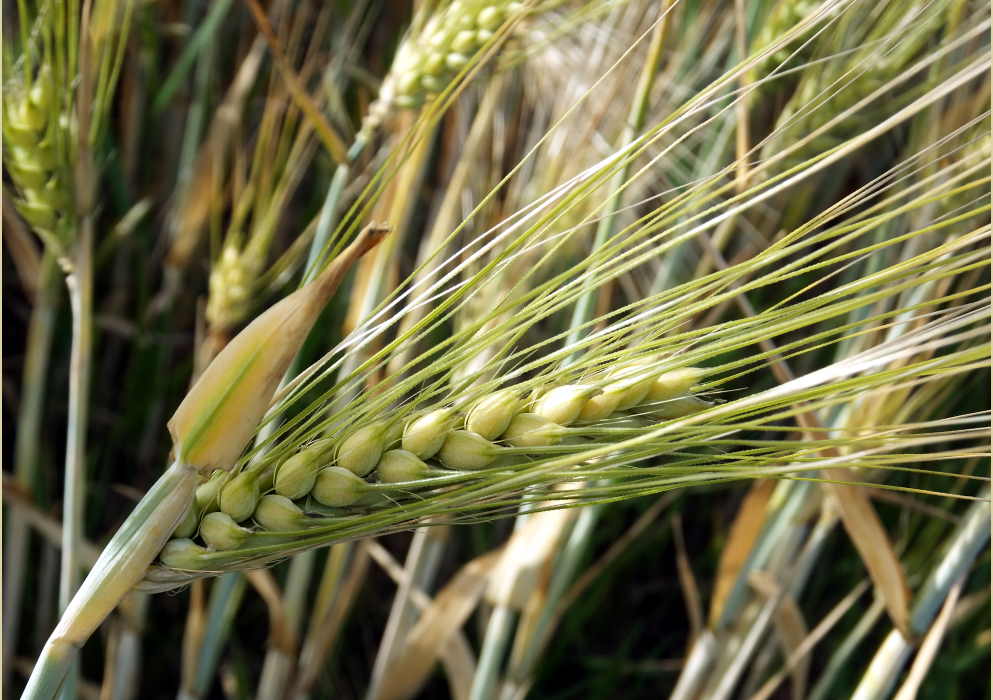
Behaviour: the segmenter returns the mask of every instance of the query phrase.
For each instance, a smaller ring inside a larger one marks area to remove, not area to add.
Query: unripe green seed
[[[365,476],[374,469],[380,458],[384,449],[384,438],[388,427],[381,423],[375,423],[358,429],[353,432],[341,442],[338,448],[336,458],[337,464],[359,476]]]
[[[504,389],[484,397],[477,402],[468,413],[465,424],[467,430],[475,433],[488,440],[492,440],[503,434],[506,430],[514,416],[521,412],[522,404],[517,391],[513,389]]]
[[[455,421],[455,411],[449,408],[433,410],[409,422],[404,430],[401,444],[403,449],[423,459],[431,458],[440,450],[448,431],[454,427]]]
[[[654,381],[646,398],[650,401],[663,401],[683,394],[693,386],[698,383],[705,373],[704,369],[693,367],[686,367],[662,373]]]
[[[263,529],[277,532],[295,530],[300,529],[305,516],[301,508],[284,496],[273,494],[269,494],[261,498],[254,514],[254,519]]]
[[[337,442],[331,438],[321,438],[308,444],[302,451],[307,453],[314,462],[321,463],[330,463],[333,459]]]
[[[199,524],[199,520],[195,506],[195,504],[191,502],[187,508],[183,518],[172,535],[178,538],[188,538],[193,536],[196,532]]]
[[[477,433],[463,430],[454,430],[448,434],[438,456],[442,463],[450,468],[470,470],[485,468],[492,463],[499,453],[499,448]]]
[[[521,413],[514,417],[503,436],[503,440],[516,447],[539,447],[553,445],[561,441],[564,434],[564,428],[544,417],[534,413]]]
[[[498,7],[489,6],[481,10],[477,18],[477,22],[479,26],[490,30],[494,30],[499,27],[502,22],[502,14]]]
[[[469,59],[465,55],[457,53],[451,53],[446,56],[446,66],[453,71],[459,71],[469,63]]]
[[[605,419],[609,417],[618,410],[618,406],[621,400],[624,388],[616,385],[608,385],[603,392],[588,399],[580,412],[579,419],[584,422],[593,422]]]
[[[616,381],[604,388],[605,392],[613,390],[617,391],[620,396],[616,410],[620,411],[629,409],[643,402],[652,386],[655,379],[654,373],[650,373],[650,366],[633,364],[619,369],[611,374],[612,378],[617,377]]]
[[[207,549],[197,544],[193,540],[186,538],[177,538],[167,542],[159,556],[164,565],[173,568],[194,570],[200,567],[198,557],[210,553]]]
[[[568,425],[576,421],[589,398],[595,394],[601,393],[599,388],[588,385],[564,385],[552,388],[535,402],[532,412],[562,426]]]
[[[276,471],[274,482],[274,487],[277,493],[290,499],[296,499],[304,497],[313,489],[320,463],[316,452],[308,448],[293,455],[281,464]]]
[[[440,92],[444,89],[445,83],[437,77],[432,75],[425,75],[421,77],[420,82],[424,89],[432,93]]]
[[[232,517],[223,512],[216,511],[205,515],[200,524],[200,535],[206,544],[215,550],[222,551],[236,549],[242,545],[251,533],[248,529],[238,525]]]
[[[237,522],[241,522],[249,518],[254,511],[259,499],[260,491],[257,475],[252,472],[241,472],[221,488],[218,500],[219,508]]]
[[[652,408],[653,413],[659,418],[664,419],[672,419],[687,416],[714,405],[712,403],[701,399],[697,397],[688,395],[667,400]]]
[[[321,504],[332,507],[343,507],[355,504],[368,490],[368,484],[353,472],[341,467],[326,467],[319,472],[311,495]]]
[[[224,480],[218,477],[214,477],[199,485],[196,490],[194,499],[197,510],[201,513],[214,509],[217,504],[219,492]]]
[[[458,33],[451,42],[451,48],[462,54],[466,54],[475,50],[476,40],[476,32],[469,30],[463,30]]]
[[[389,450],[384,454],[376,468],[376,472],[382,482],[393,483],[415,481],[424,477],[430,467],[414,453],[405,449]]]

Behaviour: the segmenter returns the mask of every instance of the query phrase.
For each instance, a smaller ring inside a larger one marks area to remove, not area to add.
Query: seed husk
[[[243,544],[251,533],[248,529],[241,526],[231,517],[224,512],[216,511],[205,515],[200,524],[200,535],[206,544],[215,550],[222,551],[236,549]]]
[[[385,452],[376,469],[376,473],[381,481],[387,483],[395,483],[415,481],[424,477],[430,468],[425,462],[412,452],[404,449],[396,449]]]
[[[431,411],[411,421],[404,430],[401,443],[403,450],[410,452],[422,459],[427,459],[434,456],[441,448],[447,434],[455,425],[455,413],[453,409],[443,408]]]
[[[606,386],[602,392],[588,399],[580,412],[579,419],[584,422],[594,422],[608,418],[617,411],[624,392],[624,386],[616,384]]]
[[[499,448],[478,434],[470,431],[462,430],[454,430],[449,433],[438,455],[441,462],[449,468],[470,470],[483,469],[492,463],[499,454]]]
[[[591,396],[600,393],[600,388],[588,385],[562,385],[551,389],[535,402],[532,412],[562,426],[570,425],[578,419],[582,410]]]
[[[340,467],[326,467],[319,472],[311,495],[321,504],[331,507],[345,507],[355,504],[369,489],[368,484],[360,477],[350,470]]]
[[[539,447],[553,445],[561,441],[565,429],[561,426],[540,415],[533,413],[521,413],[514,417],[503,436],[503,440],[516,447]]]
[[[289,531],[299,529],[305,516],[301,508],[288,498],[277,494],[268,494],[261,498],[254,514],[254,519],[263,529],[271,531]]]
[[[258,502],[260,494],[260,488],[257,476],[254,472],[241,472],[221,488],[218,500],[219,509],[238,523],[248,519],[254,511]]]
[[[522,409],[522,403],[516,390],[508,388],[491,394],[480,399],[469,411],[465,423],[467,430],[477,434],[488,440],[495,439],[504,433],[512,420]]]
[[[659,418],[664,419],[669,419],[687,416],[709,407],[713,405],[713,403],[691,395],[687,395],[664,401],[652,409],[653,413]]]
[[[656,377],[652,384],[647,397],[647,401],[663,401],[683,394],[700,381],[705,372],[703,369],[694,367],[685,367],[663,373]]]
[[[387,426],[381,423],[376,423],[359,428],[351,433],[342,441],[337,450],[336,457],[337,464],[359,476],[365,476],[373,470],[381,457],[385,446],[385,436]]]
[[[199,557],[208,553],[209,550],[199,545],[191,539],[185,538],[177,538],[167,542],[159,556],[160,560],[166,566],[178,569],[196,569]]]
[[[655,380],[654,374],[648,374],[648,366],[631,365],[618,370],[613,376],[620,377],[610,386],[605,388],[605,392],[613,390],[619,393],[619,400],[615,410],[620,411],[629,409],[643,402],[648,394]]]
[[[277,468],[274,479],[274,488],[277,493],[289,499],[297,499],[306,496],[313,488],[320,465],[320,458],[316,450],[305,449],[291,456]]]

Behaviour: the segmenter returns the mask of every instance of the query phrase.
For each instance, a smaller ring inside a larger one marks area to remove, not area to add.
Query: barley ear
[[[283,375],[302,345],[318,315],[349,269],[363,254],[375,246],[389,231],[385,227],[370,226],[365,229],[315,280],[269,308],[237,335],[214,359],[191,389],[168,423],[178,460],[204,471],[231,468],[252,436],[269,405]]]

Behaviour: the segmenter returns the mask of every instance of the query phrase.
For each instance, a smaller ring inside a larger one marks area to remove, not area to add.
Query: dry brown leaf
[[[476,668],[476,660],[471,647],[462,632],[457,629],[442,647],[439,656],[447,677],[452,699],[457,700],[468,700]],[[409,579],[408,572],[378,541],[371,539],[363,542],[370,555],[399,587],[409,586],[409,599],[420,613],[429,608],[433,600],[422,590],[413,586]],[[428,528],[418,532],[430,532],[436,528]],[[447,529],[446,525],[436,529]]]
[[[751,551],[764,523],[766,510],[776,482],[769,480],[758,480],[753,483],[740,507],[723,550],[719,564],[710,611],[710,624],[714,626],[722,613],[725,602],[741,570]]]
[[[503,553],[502,548],[468,562],[439,593],[411,631],[404,644],[392,661],[389,675],[385,679],[375,700],[399,700],[413,696],[427,679],[439,656],[443,647],[462,626],[476,607],[484,591],[491,573]]]
[[[866,566],[878,594],[883,600],[888,613],[894,624],[906,637],[910,639],[909,626],[910,593],[902,567],[888,536],[873,507],[865,490],[848,484],[824,484],[824,488],[831,497],[846,530]],[[826,470],[826,478],[838,481],[853,481],[854,477],[848,469]]]
[[[573,522],[578,512],[576,508],[544,511],[530,515],[524,525],[516,530],[504,548],[504,554],[492,575],[486,593],[487,600],[495,605],[501,605],[521,610],[525,608],[531,595],[537,587],[543,570],[551,561],[558,549],[558,544]]]

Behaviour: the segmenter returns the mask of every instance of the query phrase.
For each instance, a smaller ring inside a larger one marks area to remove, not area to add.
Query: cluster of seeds
[[[523,3],[504,0],[453,0],[443,8],[433,13],[420,31],[405,40],[399,47],[389,75],[384,83],[377,101],[370,109],[367,127],[379,122],[392,107],[411,108],[420,106],[431,96],[442,92],[452,80],[493,37],[495,33],[506,20],[520,14],[524,8]]]
[[[600,384],[571,384],[556,386],[533,398],[525,399],[522,391],[512,387],[484,396],[462,413],[448,407],[425,412],[402,425],[389,422],[373,423],[354,430],[341,440],[323,439],[311,443],[269,472],[246,470],[229,479],[214,478],[200,486],[187,516],[160,557],[165,565],[188,569],[197,554],[210,551],[239,549],[253,533],[299,531],[308,527],[308,511],[326,515],[336,509],[375,507],[434,484],[431,478],[502,466],[502,462],[533,449],[557,445],[572,431],[582,434],[584,425],[593,425],[632,409],[656,419],[686,415],[710,404],[686,392],[701,380],[703,370],[686,367],[661,373],[632,365],[607,375]],[[191,539],[199,534],[202,545]]]
[[[226,246],[211,271],[209,279],[209,292],[206,313],[207,319],[214,328],[229,329],[237,325],[250,313],[253,296],[254,281],[261,275],[262,261],[248,250],[242,251],[235,246]]]
[[[54,88],[49,72],[43,68],[30,84],[4,89],[3,105],[4,164],[19,194],[15,204],[21,215],[47,243],[56,240],[61,228],[61,220],[69,210],[71,195],[59,168],[59,155],[55,143],[56,129],[68,129],[68,121],[63,114],[53,125],[52,115],[59,112]]]
[[[752,52],[758,52],[767,48],[805,19],[819,4],[813,0],[780,0],[770,11],[768,19],[764,22],[752,48]],[[795,58],[793,65],[797,65],[810,55],[812,48],[808,45],[800,48],[801,43],[806,40],[813,31],[812,27],[804,36],[772,54],[757,70],[759,77],[767,75],[786,61],[798,50],[800,55]]]

